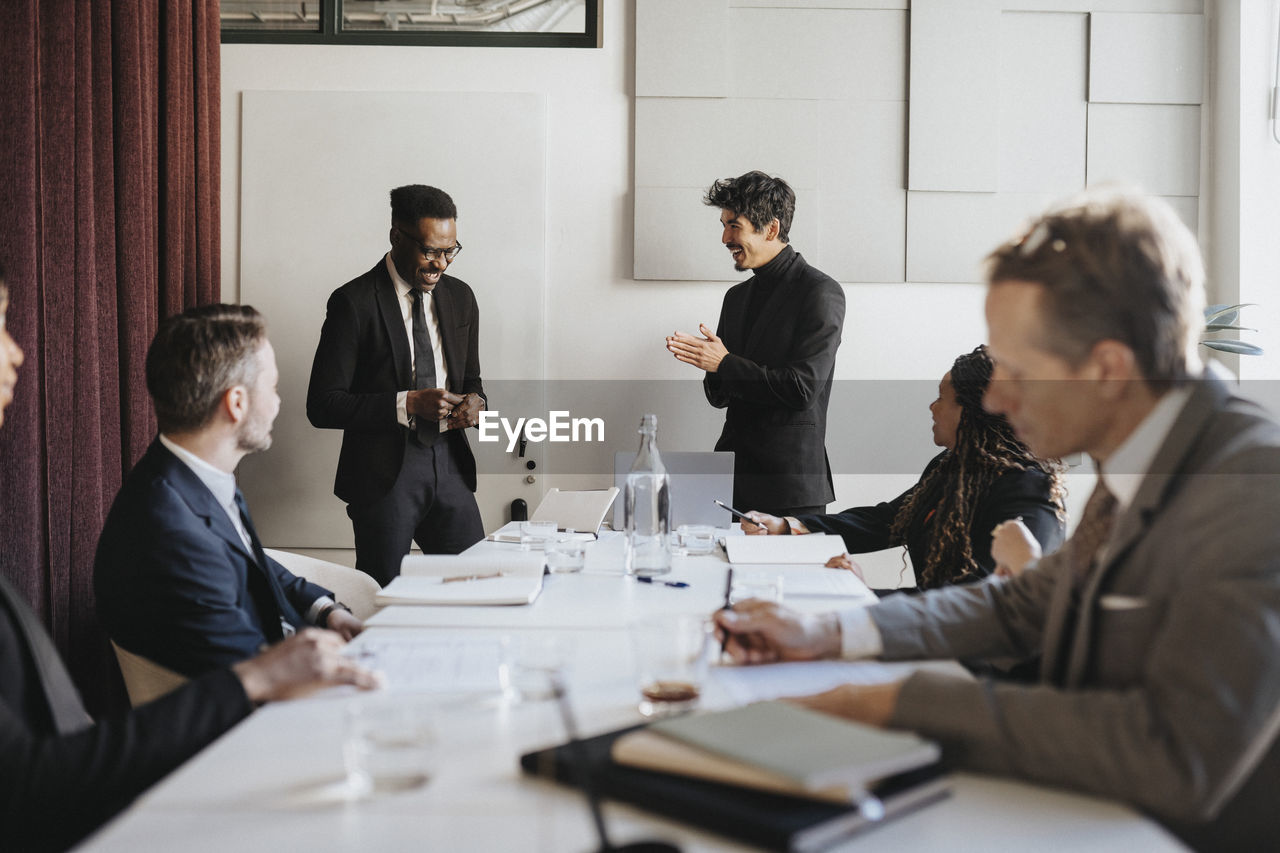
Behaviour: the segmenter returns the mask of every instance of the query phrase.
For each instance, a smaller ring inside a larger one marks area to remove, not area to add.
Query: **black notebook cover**
[[[526,773],[576,785],[575,759],[585,757],[593,785],[600,794],[770,850],[789,851],[819,851],[874,823],[864,819],[854,807],[814,801],[616,764],[609,755],[614,740],[644,724],[581,740],[576,756],[570,743],[523,755],[520,764]],[[871,791],[883,801],[886,819],[946,796],[949,786],[941,766],[936,764],[884,779]]]

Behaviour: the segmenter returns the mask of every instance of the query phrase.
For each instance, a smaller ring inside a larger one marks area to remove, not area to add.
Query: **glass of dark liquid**
[[[709,619],[698,615],[662,615],[639,620],[629,625],[637,685],[639,690],[639,710],[647,717],[667,716],[692,710],[698,704],[707,672],[711,636]]]

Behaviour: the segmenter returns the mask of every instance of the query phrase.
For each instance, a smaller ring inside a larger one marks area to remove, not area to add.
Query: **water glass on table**
[[[707,674],[711,641],[710,622],[706,617],[698,615],[665,615],[638,620],[629,626],[635,669],[636,682],[640,693],[639,710],[646,716],[654,717],[667,716],[691,710],[697,706]]]
[[[347,706],[343,749],[349,796],[354,799],[364,799],[416,789],[427,784],[433,773],[437,740],[432,722],[434,706],[427,698],[410,694],[380,692],[353,699]]]
[[[539,551],[544,550],[549,541],[553,541],[558,533],[558,527],[556,521],[522,521],[521,532],[521,549],[527,551]]]

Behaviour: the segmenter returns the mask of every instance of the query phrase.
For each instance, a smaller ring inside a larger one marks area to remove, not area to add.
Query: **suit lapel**
[[[250,561],[256,564],[257,560],[251,551],[245,547],[243,541],[231,522],[224,508],[220,506],[210,490],[185,463],[157,441],[154,447],[165,456],[163,464],[164,475],[174,486],[176,490],[193,514],[202,519],[212,531]]]
[[[1067,686],[1079,686],[1086,673],[1092,641],[1092,625],[1101,589],[1106,579],[1123,561],[1129,552],[1146,533],[1172,485],[1182,474],[1192,449],[1213,415],[1227,397],[1226,385],[1211,370],[1199,380],[1156,455],[1131,504],[1117,520],[1115,529],[1103,552],[1099,565],[1086,580],[1080,598],[1077,623],[1073,637],[1066,679]]]
[[[413,368],[400,297],[386,267],[385,257],[372,271],[375,281],[375,296],[384,330],[393,355],[399,389],[411,389],[413,385]]]
[[[0,597],[4,598],[10,611],[14,614],[16,630],[23,635],[28,648],[56,729],[60,735],[70,734],[88,727],[92,722],[70,677],[48,634],[20,594],[14,589],[4,577],[0,575]]]

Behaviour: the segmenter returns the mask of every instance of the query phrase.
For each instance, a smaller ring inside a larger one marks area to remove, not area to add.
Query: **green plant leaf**
[[[1245,355],[1261,355],[1265,352],[1261,347],[1248,342],[1232,340],[1203,340],[1199,342],[1208,348],[1223,352]]]
[[[1204,331],[1208,332],[1227,331],[1232,330],[1257,332],[1257,328],[1245,327],[1236,325],[1232,325],[1224,323],[1210,323],[1205,326]]]
[[[1256,306],[1256,303],[1242,303],[1234,305],[1216,305],[1208,306],[1205,310],[1205,320],[1206,324],[1216,322],[1231,323],[1235,321],[1239,309],[1246,307]]]

